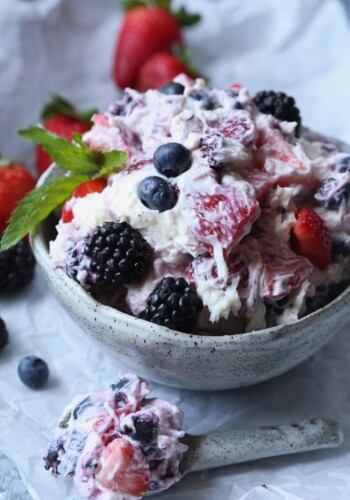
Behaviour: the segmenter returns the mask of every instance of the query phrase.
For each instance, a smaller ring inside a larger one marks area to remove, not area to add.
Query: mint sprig
[[[91,108],[83,111],[78,111],[76,107],[71,103],[62,97],[54,94],[51,101],[45,105],[41,114],[41,118],[45,120],[58,115],[63,115],[71,117],[85,122],[90,123],[93,115],[99,111],[95,108]]]
[[[88,146],[84,143],[80,134],[73,134],[74,142],[71,142],[39,126],[32,126],[27,129],[18,131],[21,136],[42,146],[54,162],[63,169],[74,173],[91,175],[96,174],[106,165],[110,166],[112,162],[115,168],[119,167],[126,161],[127,157],[126,152],[114,151],[110,152],[96,151],[91,151]]]
[[[0,243],[0,251],[6,250],[14,245],[19,241],[40,222],[44,220],[55,208],[63,203],[70,197],[77,186],[88,180],[106,176],[114,172],[122,169],[127,159],[127,154],[122,151],[91,151],[84,142],[80,134],[73,134],[73,142],[68,141],[38,126],[33,126],[19,132],[23,137],[36,143],[40,144],[58,166],[67,171],[65,176],[51,180],[30,192],[25,198],[21,200],[12,214],[7,228]]]
[[[46,183],[30,192],[25,198],[21,200],[12,214],[7,228],[1,241],[1,251],[4,251],[15,245],[21,239],[40,222],[46,218],[54,209],[66,200],[77,186],[90,179],[88,176],[81,175],[77,176],[63,177],[49,181]]]

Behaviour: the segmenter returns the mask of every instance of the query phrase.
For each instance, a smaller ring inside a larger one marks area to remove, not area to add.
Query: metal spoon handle
[[[184,440],[189,447],[181,462],[181,469],[182,475],[190,472],[245,462],[258,459],[325,448],[335,447],[341,444],[343,439],[343,432],[338,423],[331,420],[318,418],[302,421],[296,424],[242,429],[228,432],[216,433],[200,436],[193,436],[186,434]]]

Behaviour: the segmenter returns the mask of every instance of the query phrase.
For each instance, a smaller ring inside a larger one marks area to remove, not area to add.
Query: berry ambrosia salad
[[[123,150],[127,154],[119,160],[119,171],[103,167],[106,177],[97,176],[83,183],[73,176],[67,178],[76,189],[64,206],[57,228],[58,235],[49,247],[53,266],[61,269],[102,302],[135,316],[176,330],[220,334],[250,331],[293,321],[325,304],[343,289],[349,280],[350,194],[350,155],[340,151],[338,145],[302,127],[300,114],[293,99],[282,93],[260,92],[252,99],[247,90],[237,84],[224,91],[208,86],[200,79],[194,80],[182,75],[160,90],[149,90],[145,94],[126,88],[123,99],[111,105],[108,112],[94,115],[92,127],[75,146],[92,154],[106,155],[106,165],[113,166],[113,158],[107,157]]]
[[[180,479],[180,461],[189,447],[181,441],[185,434],[181,429],[182,413],[176,406],[158,398],[146,398],[150,391],[146,382],[135,375],[121,373],[117,382],[107,389],[94,391],[76,397],[65,409],[58,424],[55,437],[48,446],[48,453],[44,458],[47,469],[51,469],[54,475],[72,476],[79,494],[90,499],[107,500],[133,500],[143,497],[147,491],[159,492],[166,489]]]

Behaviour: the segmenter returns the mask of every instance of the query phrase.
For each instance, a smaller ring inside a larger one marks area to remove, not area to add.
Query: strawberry
[[[260,204],[264,203],[267,199],[273,187],[273,182],[271,177],[268,173],[263,170],[258,169],[254,168],[248,170],[245,176],[245,180],[253,186],[255,191],[256,197]]]
[[[18,202],[30,191],[35,187],[35,180],[22,164],[3,159],[0,162],[0,234],[4,232],[6,228],[12,212],[15,208]]]
[[[317,268],[324,268],[330,263],[332,240],[328,229],[322,218],[310,208],[303,206],[297,211],[297,220],[292,233],[291,241],[293,250],[298,254],[302,255],[310,260]]]
[[[189,205],[194,211],[192,231],[198,241],[214,256],[214,245],[218,243],[222,246],[224,253],[224,257],[228,255],[233,247],[249,232],[252,224],[259,215],[260,211],[258,202],[253,198],[249,192],[233,185],[226,186],[222,185],[218,185],[213,193],[196,193],[189,195]]]
[[[150,89],[160,89],[165,85],[173,80],[178,74],[183,73],[191,77],[193,76],[190,70],[184,61],[174,55],[163,52],[159,52],[150,57],[140,69],[136,86],[140,92],[144,92]]]
[[[87,181],[79,185],[73,192],[71,198],[65,202],[62,211],[62,216],[61,218],[64,223],[71,222],[73,218],[73,214],[72,210],[68,206],[69,201],[73,198],[82,198],[89,194],[93,193],[102,192],[107,185],[107,180],[104,178],[97,178],[99,179],[91,180]]]
[[[201,17],[196,14],[188,14],[183,6],[179,11],[175,13],[170,12],[170,1],[166,2],[168,5],[164,9],[164,1],[158,0],[153,0],[154,6],[148,4],[151,2],[124,2],[125,6],[130,9],[125,16],[120,30],[116,45],[113,72],[113,77],[117,85],[122,88],[129,87],[135,87],[137,81],[139,69],[149,57],[158,52],[170,52],[174,45],[183,46],[183,37],[181,31],[181,25],[186,26],[191,26],[198,22]]]
[[[75,133],[83,134],[90,129],[92,125],[91,120],[91,116],[97,111],[92,109],[80,113],[67,101],[60,97],[55,96],[51,102],[45,106],[42,113],[43,125],[45,129],[56,134],[65,139],[70,140],[72,139],[72,134]],[[37,171],[39,176],[49,167],[52,161],[48,154],[43,149],[39,144],[36,149],[37,153]]]
[[[149,466],[141,450],[133,447],[126,439],[120,438],[116,438],[104,449],[101,455],[101,467],[96,474],[96,479],[97,483],[107,490],[119,494],[120,496],[141,498],[148,490],[149,481],[151,476]]]

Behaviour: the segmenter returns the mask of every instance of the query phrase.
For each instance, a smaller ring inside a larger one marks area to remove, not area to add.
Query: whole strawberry
[[[183,46],[183,38],[180,26],[191,26],[199,21],[200,16],[196,14],[188,14],[182,6],[176,14],[170,11],[171,0],[166,1],[162,0],[146,1],[130,0],[123,3],[127,13],[123,21],[116,44],[113,73],[113,77],[117,85],[122,88],[136,86],[140,68],[149,57],[158,52],[170,52],[174,45]]]
[[[1,159],[0,162],[0,235],[5,231],[12,212],[16,207],[18,202],[30,191],[35,187],[35,180],[25,167],[20,163],[5,159]]]
[[[179,73],[184,73],[190,77],[194,76],[187,64],[181,59],[171,54],[163,52],[159,52],[150,57],[141,68],[139,73],[136,87],[140,92],[144,92],[150,89],[160,89],[173,80]]]
[[[91,117],[96,111],[94,108],[83,112],[78,112],[73,105],[61,97],[55,96],[51,102],[44,107],[41,117],[43,121],[43,125],[45,129],[56,134],[65,139],[70,140],[72,139],[72,134],[75,133],[83,134],[91,128]],[[49,167],[52,161],[48,154],[44,150],[41,146],[37,146],[37,171],[39,176]]]
[[[310,207],[302,206],[297,213],[297,220],[292,233],[292,249],[298,254],[308,258],[317,268],[324,268],[330,263],[332,242],[328,228],[322,218],[314,211]]]

